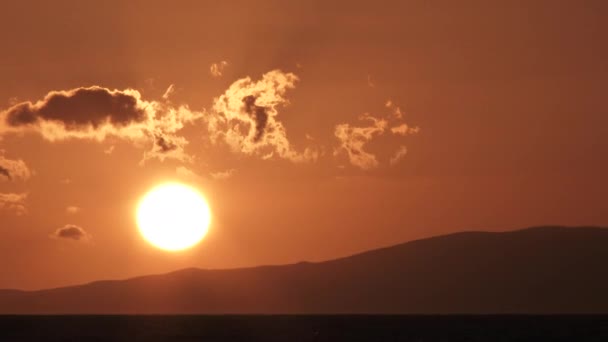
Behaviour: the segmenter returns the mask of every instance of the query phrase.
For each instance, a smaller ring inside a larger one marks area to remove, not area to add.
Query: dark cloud
[[[172,158],[183,160],[190,159],[183,150],[188,141],[178,133],[186,124],[190,124],[203,117],[204,112],[192,110],[186,105],[175,106],[167,100],[163,101],[146,100],[142,99],[141,93],[134,89],[114,90],[96,86],[60,91],[51,91],[42,100],[35,102],[30,101],[17,104],[0,113],[0,139],[4,134],[34,132],[39,134],[48,141],[58,141],[70,139],[90,139],[101,142],[110,136],[128,140],[139,146],[151,145],[151,150],[144,154],[144,160],[155,158],[161,159]],[[11,170],[2,165],[6,169]]]
[[[11,180],[12,178],[8,170],[9,169],[3,168],[5,167],[0,166],[0,175],[4,176],[8,179]]]
[[[256,100],[256,96],[250,95],[243,98],[244,108],[245,112],[254,119],[255,123],[255,130],[256,130],[253,141],[258,143],[264,134],[268,121],[268,114],[265,107],[259,106],[255,104]]]
[[[67,128],[76,129],[83,126],[91,126],[95,128],[107,122],[116,126],[125,126],[132,122],[140,122],[145,120],[145,111],[138,106],[138,98],[130,93],[93,86],[86,88],[79,88],[68,91],[56,91],[48,93],[43,100],[36,103],[25,102],[12,107],[7,113],[7,123],[11,126],[15,127],[32,124],[40,119],[50,121],[62,122]]]
[[[56,230],[52,235],[53,237],[57,238],[70,239],[78,241],[82,241],[90,239],[90,235],[84,231],[84,229],[78,226],[69,224],[63,227]]]
[[[167,153],[175,150],[180,147],[177,144],[161,134],[156,134],[155,137],[155,143],[158,148],[159,152],[163,153]]]

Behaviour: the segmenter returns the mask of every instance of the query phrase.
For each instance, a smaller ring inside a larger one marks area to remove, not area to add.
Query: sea
[[[558,315],[546,316],[524,315],[422,315],[221,315],[217,316],[179,315],[74,315],[24,316],[0,316],[0,341],[214,341],[410,341],[415,342],[448,341],[562,341],[566,342],[587,341],[608,341],[608,315]]]

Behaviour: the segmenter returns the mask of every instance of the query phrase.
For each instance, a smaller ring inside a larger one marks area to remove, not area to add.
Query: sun
[[[149,191],[138,204],[136,215],[137,224],[144,239],[156,247],[169,251],[177,251],[189,248],[200,242],[207,233],[211,220],[211,211],[204,196],[193,187],[179,183],[167,183],[158,186]]]

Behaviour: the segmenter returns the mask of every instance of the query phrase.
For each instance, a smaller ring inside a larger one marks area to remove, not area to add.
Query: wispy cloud
[[[221,62],[211,64],[210,67],[210,73],[213,77],[218,78],[222,76],[225,68],[230,64],[226,61],[219,61]]]
[[[390,165],[394,165],[398,163],[399,161],[405,157],[407,153],[407,148],[403,145],[398,148],[398,149],[393,155],[390,159],[390,162],[389,160]]]
[[[236,169],[227,169],[229,170],[214,172],[210,173],[210,175],[213,179],[218,180],[225,180],[230,178],[236,173]]]
[[[15,212],[18,215],[23,215],[27,213],[26,204],[27,193],[0,193],[0,210],[7,210]]]
[[[391,132],[394,134],[400,135],[404,136],[412,134],[416,134],[420,131],[419,127],[410,127],[406,124],[404,123],[399,125],[398,125],[391,128]]]
[[[339,148],[334,151],[334,156],[344,152],[348,155],[350,163],[362,169],[367,170],[378,166],[379,164],[375,155],[366,151],[364,147],[374,136],[383,134],[389,124],[386,120],[373,117],[368,114],[364,114],[359,119],[363,121],[369,121],[371,125],[355,127],[347,123],[336,125],[334,133],[340,142]]]
[[[175,91],[175,87],[174,84],[171,84],[166,90],[162,97],[165,100],[169,100],[172,94],[173,95]]]
[[[367,76],[367,83],[370,88],[374,88],[376,85],[371,75],[369,73]]]
[[[347,155],[351,164],[361,169],[366,170],[372,169],[378,167],[380,163],[374,153],[370,152],[365,149],[366,145],[376,137],[382,135],[388,130],[395,135],[404,136],[419,133],[420,127],[411,127],[403,121],[404,115],[400,108],[389,99],[384,106],[390,110],[390,114],[383,117],[375,117],[369,114],[365,114],[359,117],[359,121],[367,121],[370,125],[362,126],[364,125],[355,126],[348,123],[344,123],[340,124],[335,127],[334,133],[340,144],[338,148],[334,150],[334,155],[337,156],[343,153]],[[394,165],[406,156],[408,150],[402,144],[388,162],[390,165]]]
[[[394,104],[392,100],[387,100],[387,101],[384,106],[391,110],[393,116],[397,119],[402,119],[403,117],[403,113],[400,107]]]
[[[195,179],[199,179],[201,177],[192,170],[184,166],[178,166],[175,171],[178,176],[185,178]]]
[[[80,207],[76,206],[69,206],[67,207],[66,208],[66,213],[71,214],[75,214],[81,211],[82,209]]]
[[[114,152],[115,148],[115,146],[113,145],[109,146],[108,148],[104,149],[104,154],[110,155]]]

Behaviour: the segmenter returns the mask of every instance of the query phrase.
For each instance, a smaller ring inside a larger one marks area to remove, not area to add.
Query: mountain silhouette
[[[464,232],[413,241],[334,260],[316,263],[302,262],[297,264],[221,270],[186,269],[166,274],[139,277],[125,280],[99,281],[83,285],[35,291],[0,290],[0,313],[7,314],[293,314],[381,313],[386,314],[520,313],[529,314],[574,313],[608,313],[608,229],[593,227],[537,227],[511,232]]]

